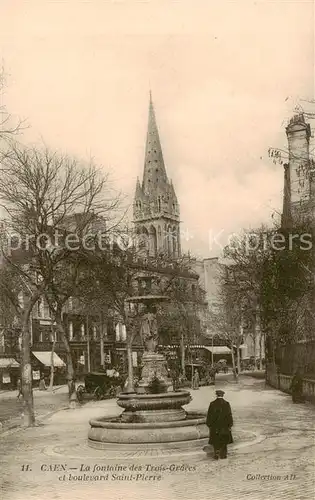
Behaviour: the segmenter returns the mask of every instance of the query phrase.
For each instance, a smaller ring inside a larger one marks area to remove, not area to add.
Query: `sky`
[[[183,248],[198,256],[211,257],[219,254],[229,234],[272,222],[272,214],[281,212],[282,203],[283,173],[281,165],[274,165],[268,157],[268,147],[284,148],[286,144],[285,126],[299,99],[314,99],[314,1],[193,0],[169,1],[121,0],[0,0],[0,52],[7,78],[7,85],[2,100],[12,115],[27,119],[30,126],[21,139],[29,144],[43,141],[50,147],[84,159],[91,158],[110,173],[113,185],[124,192],[131,205],[137,176],[142,178],[150,87],[152,93],[167,171],[175,186],[181,210]]]

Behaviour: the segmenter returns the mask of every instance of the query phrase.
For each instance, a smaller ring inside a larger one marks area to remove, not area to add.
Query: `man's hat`
[[[217,396],[222,397],[224,396],[225,392],[222,390],[216,390],[215,392]]]

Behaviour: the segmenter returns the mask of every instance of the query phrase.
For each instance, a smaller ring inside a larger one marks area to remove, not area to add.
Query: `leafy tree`
[[[267,338],[267,353],[269,360],[275,362],[277,347],[295,342],[302,339],[307,339],[313,336],[314,320],[313,308],[314,300],[314,280],[313,276],[314,264],[314,236],[311,222],[305,221],[288,230],[280,229],[275,233],[279,239],[284,241],[283,248],[279,250],[273,249],[268,259],[264,260],[262,285],[261,289],[262,319]]]
[[[196,280],[196,276],[191,273],[185,257],[175,263],[171,260],[148,258],[144,256],[142,250],[135,245],[127,246],[115,244],[94,253],[93,259],[90,263],[90,278],[85,287],[85,293],[82,300],[86,307],[92,307],[104,308],[126,326],[129,375],[128,376],[130,391],[133,387],[132,376],[132,343],[141,330],[141,323],[145,308],[141,302],[136,300],[132,301],[131,297],[144,295],[149,291],[142,288],[141,282],[146,280],[146,276],[152,279],[150,294],[165,296],[169,299],[164,305],[158,305],[157,311],[160,337],[167,335],[169,330],[168,326],[171,322],[171,330],[173,338],[181,339],[181,343],[184,348],[183,331],[186,338],[197,332],[197,292],[201,292],[197,289],[194,297],[188,295],[186,286],[188,281]],[[126,234],[133,235],[130,229]]]
[[[234,344],[237,348],[237,366],[240,371],[239,348],[243,341],[245,333],[250,336],[255,346],[255,354],[257,343],[259,346],[260,367],[262,367],[263,349],[264,341],[264,333],[261,327],[262,304],[261,300],[263,273],[264,265],[265,261],[269,259],[271,250],[270,243],[270,238],[273,234],[271,230],[263,226],[258,229],[245,231],[237,237],[236,236],[224,250],[225,263],[222,267],[221,278],[221,301],[226,318],[233,317],[234,329],[234,333],[230,330],[229,337],[234,337]]]
[[[163,291],[171,300],[160,307],[158,316],[159,320],[159,331],[164,344],[178,344],[180,347],[179,351],[181,368],[182,373],[185,377],[185,347],[197,342],[201,334],[201,319],[204,315],[206,309],[205,294],[204,290],[198,285],[196,276],[190,269],[189,262],[184,258],[177,274],[168,281]]]
[[[229,331],[229,324],[231,329],[229,337],[233,336],[236,346],[242,341],[243,327],[247,325],[247,329],[256,343],[258,329],[259,341],[266,340],[267,357],[274,362],[277,348],[281,345],[292,343],[310,336],[314,325],[314,316],[312,312],[314,301],[314,281],[312,271],[314,267],[313,229],[311,221],[305,219],[289,229],[277,228],[270,229],[263,227],[255,231],[249,231],[245,232],[225,249],[225,257],[229,260],[223,267],[224,272],[221,277],[221,301],[223,317],[220,322],[224,324],[223,330]],[[260,349],[260,362],[262,357],[262,349]]]

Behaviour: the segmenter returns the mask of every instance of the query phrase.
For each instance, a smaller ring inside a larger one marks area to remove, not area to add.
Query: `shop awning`
[[[0,357],[0,368],[19,368],[20,366],[18,362],[13,358],[8,358]]]
[[[40,352],[36,351],[35,353],[33,350],[33,355],[44,365],[50,367],[51,365],[51,352],[49,351],[44,351]],[[61,367],[65,366],[65,364],[59,356],[54,352],[53,355],[53,366],[56,367]]]
[[[203,348],[214,354],[229,354],[231,353],[231,349],[226,346],[204,346]]]

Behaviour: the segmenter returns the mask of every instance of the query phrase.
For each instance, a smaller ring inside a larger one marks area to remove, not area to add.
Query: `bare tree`
[[[30,335],[28,325],[32,308],[41,296],[45,295],[49,300],[50,309],[54,314],[57,327],[64,341],[67,353],[69,396],[71,401],[74,384],[74,373],[71,355],[71,349],[62,326],[62,309],[65,303],[73,293],[73,287],[77,286],[78,272],[81,268],[81,259],[85,259],[86,247],[91,238],[88,233],[96,222],[102,221],[108,231],[115,217],[119,202],[119,197],[113,193],[107,177],[91,163],[89,165],[81,164],[75,159],[51,151],[47,148],[28,148],[15,143],[11,145],[10,154],[5,156],[2,162],[0,184],[0,203],[6,214],[5,223],[7,238],[3,250],[5,264],[15,270],[29,291],[22,323],[23,339],[22,374],[23,395],[25,400],[31,399],[32,387],[30,364]],[[67,281],[68,287],[62,286],[63,277]],[[29,425],[33,425],[33,416],[29,421]],[[16,246],[12,252],[13,242]]]
[[[128,299],[135,294],[135,282],[140,270],[139,256],[140,256],[138,249],[134,246],[128,247],[124,245],[124,240],[132,234],[130,230],[121,231],[116,228],[116,235],[119,235],[119,244],[111,238],[103,248],[93,254],[93,259],[89,264],[89,279],[85,281],[85,285],[80,298],[86,309],[97,310],[106,310],[108,315],[125,325],[126,331],[127,352],[128,362],[128,384],[127,391],[132,392],[134,387],[133,382],[132,347],[135,336],[139,333],[140,329],[141,307],[129,303]]]
[[[237,381],[240,370],[240,364],[239,349],[243,339],[242,322],[242,308],[239,301],[241,297],[237,294],[237,289],[231,289],[231,285],[225,286],[221,289],[220,305],[217,309],[209,312],[212,325],[214,326],[220,337],[224,340],[231,351],[232,363],[234,379]],[[235,348],[237,353],[235,360]]]
[[[3,65],[0,70],[0,99],[1,103],[0,108],[0,151],[1,155],[9,153],[8,147],[8,143],[17,135],[27,128],[27,124],[25,120],[18,119],[14,119],[7,109],[7,107],[3,104],[4,100],[4,96],[7,76],[5,72]]]
[[[164,318],[176,317],[176,324],[172,324],[174,333],[181,337],[184,329],[188,336],[196,330],[192,327],[193,323],[192,318],[197,322],[197,316],[194,308],[197,297],[191,298],[191,291],[187,296],[187,289],[181,290],[180,282],[196,281],[196,276],[190,272],[186,257],[177,262],[160,258],[150,258],[137,245],[129,245],[127,241],[135,241],[136,236],[129,228],[122,231],[117,229],[116,243],[108,242],[107,248],[93,254],[93,261],[89,266],[89,279],[85,283],[85,290],[81,299],[86,308],[97,309],[104,309],[112,316],[125,325],[126,329],[126,336],[128,360],[128,389],[133,390],[132,375],[132,346],[137,333],[139,336],[141,320],[145,308],[140,304],[134,303],[129,299],[135,295],[144,295],[146,291],[141,291],[141,276],[148,276],[152,278],[152,292],[155,294],[168,296],[170,300],[167,309],[160,307],[158,317],[160,325],[160,330],[163,336],[163,320],[168,321]]]
[[[229,261],[225,266],[220,285],[223,294],[222,305],[227,321],[230,314],[235,317],[233,321],[236,331],[240,328],[246,333],[250,335],[253,341],[259,348],[259,359],[261,368],[263,357],[276,364],[276,349],[283,344],[293,343],[301,339],[306,339],[311,333],[314,320],[312,316],[314,289],[314,283],[312,271],[314,260],[314,247],[311,243],[314,237],[311,222],[304,218],[299,224],[289,230],[278,227],[270,228],[263,227],[250,231],[246,231],[227,247],[224,252]],[[263,355],[263,345],[266,345],[266,356]]]
[[[221,286],[225,291],[225,299],[228,292],[234,300],[241,312],[240,328],[243,334],[247,335],[251,338],[254,348],[255,367],[257,356],[257,349],[259,346],[259,352],[260,368],[262,364],[263,355],[262,348],[264,344],[264,333],[261,320],[262,312],[262,301],[263,281],[265,273],[266,265],[271,256],[272,239],[275,231],[263,226],[257,229],[245,231],[232,241],[225,249],[224,254],[228,262],[224,267],[224,272],[221,277]]]
[[[180,347],[180,353],[181,371],[185,378],[185,347],[197,342],[201,333],[201,319],[206,310],[205,292],[199,285],[197,281],[197,277],[192,271],[186,258],[181,260],[180,264],[164,282],[162,292],[168,296],[170,301],[160,307],[159,315],[161,336],[163,340],[172,343],[178,343]]]
[[[25,269],[25,265],[20,267],[14,263],[1,269],[0,278],[0,293],[7,298],[15,309],[17,318],[21,333],[22,364],[21,369],[22,388],[24,407],[24,422],[25,426],[33,426],[35,423],[35,417],[33,400],[32,385],[31,350],[30,349],[30,322],[32,309],[42,293],[42,285],[37,283]]]

